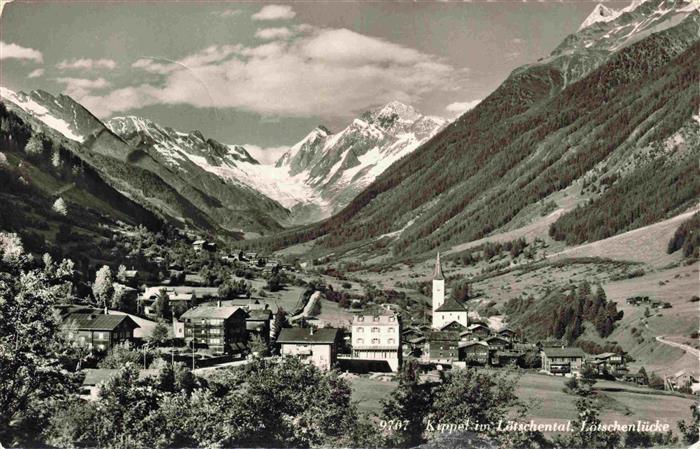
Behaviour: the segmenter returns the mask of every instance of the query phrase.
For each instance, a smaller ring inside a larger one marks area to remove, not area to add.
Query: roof
[[[602,353],[595,356],[594,358],[599,359],[606,359],[612,357],[617,356],[617,354],[612,352],[605,352],[607,353]]]
[[[503,333],[515,333],[515,331],[511,330],[512,329],[505,327],[507,328],[503,328],[497,332],[500,334]]]
[[[314,329],[312,333],[312,328],[284,328],[281,331],[277,339],[277,343],[299,343],[322,344],[331,344],[335,342],[338,335],[339,329],[331,328]]]
[[[486,348],[488,348],[488,344],[482,341],[477,341],[473,340],[475,341],[464,342],[460,342],[459,345],[459,347],[466,347],[478,345],[478,346],[482,346]]]
[[[268,309],[252,309],[254,310],[249,310],[248,314],[249,316],[246,320],[252,321],[267,320],[271,319],[272,315],[272,311]]]
[[[456,321],[452,321],[439,328],[441,329],[439,330],[444,330],[450,327],[456,327],[460,330],[465,329],[466,327],[460,323]]]
[[[434,270],[433,275],[433,280],[444,280],[444,277],[442,271],[440,259],[440,253],[438,252],[436,257],[436,261]]]
[[[206,240],[198,239],[200,240],[195,240],[193,243],[193,245],[201,245],[206,243]]]
[[[74,322],[76,326],[79,330],[115,330],[121,323],[125,321],[133,325],[133,328],[141,328],[138,324],[127,315],[96,314],[80,313],[70,314],[66,319],[66,322]]]
[[[472,330],[476,329],[480,327],[482,327],[486,329],[489,329],[488,326],[485,325],[480,323],[476,323],[468,326],[468,329]]]
[[[217,306],[199,306],[188,310],[182,314],[181,319],[204,318],[211,318],[226,319],[231,317],[239,311],[245,313],[241,307],[229,306],[215,307]]]
[[[386,325],[397,325],[397,319],[395,313],[390,314],[366,315],[362,315],[362,314],[354,316],[353,321],[353,325],[361,325],[371,323],[371,324]]]
[[[582,358],[586,355],[581,348],[575,347],[553,348],[543,348],[543,351],[547,357]]]
[[[460,303],[452,297],[448,297],[443,304],[438,307],[435,311],[438,312],[467,312],[467,309]]]
[[[120,369],[85,369],[85,378],[81,384],[85,386],[93,386],[108,381],[118,373]],[[157,375],[160,370],[152,369],[145,370],[139,370],[139,379],[143,379],[150,376]]]
[[[505,338],[501,336],[497,335],[495,335],[485,338],[485,341],[501,340],[502,341],[507,342],[509,341]]]

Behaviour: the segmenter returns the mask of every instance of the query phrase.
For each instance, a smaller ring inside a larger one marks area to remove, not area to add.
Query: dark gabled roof
[[[489,341],[498,340],[506,342],[508,342],[509,341],[505,338],[499,335],[493,335],[486,338],[485,337],[485,341]]]
[[[292,343],[315,344],[331,344],[335,342],[338,335],[339,329],[329,328],[315,329],[312,334],[310,328],[284,328],[281,331],[277,339],[277,343]]]
[[[553,348],[549,347],[543,349],[543,351],[547,357],[572,358],[581,358],[585,357],[585,354],[581,348],[575,347]]]
[[[132,325],[133,329],[141,327],[127,315],[95,314],[90,314],[76,313],[68,316],[65,321],[68,323],[75,323],[78,330],[107,330],[111,331],[117,328],[122,322],[126,322]]]
[[[468,310],[464,306],[452,297],[448,297],[443,304],[438,307],[435,311],[438,312],[465,312]]]
[[[459,347],[463,347],[478,346],[484,347],[484,349],[488,349],[488,344],[482,341],[480,341],[472,340],[474,341],[462,342],[459,343]]]
[[[445,330],[449,330],[460,331],[467,328],[467,327],[456,321],[451,321],[450,323],[446,324],[440,328],[441,331]]]
[[[444,277],[442,271],[440,260],[440,253],[438,252],[437,254],[436,261],[433,274],[433,280],[444,280]]]

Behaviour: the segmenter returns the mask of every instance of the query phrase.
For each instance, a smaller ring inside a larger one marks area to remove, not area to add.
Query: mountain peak
[[[603,3],[598,3],[593,10],[580,26],[579,30],[586,28],[596,23],[603,23],[611,21],[617,18],[623,12],[608,7],[602,4]]]

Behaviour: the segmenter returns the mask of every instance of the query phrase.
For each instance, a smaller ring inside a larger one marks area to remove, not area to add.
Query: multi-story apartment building
[[[401,324],[396,314],[388,313],[380,315],[358,315],[354,317],[352,325],[352,350],[353,358],[373,360],[385,360],[388,364],[392,371],[397,371],[401,361]]]
[[[227,353],[239,351],[241,347],[245,346],[247,340],[246,323],[247,314],[243,308],[228,306],[220,306],[202,305],[188,310],[181,316],[180,321],[184,323],[184,337],[186,341],[194,342],[195,346],[206,348],[215,353]]]

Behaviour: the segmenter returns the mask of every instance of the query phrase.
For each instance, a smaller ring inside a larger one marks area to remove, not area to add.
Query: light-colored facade
[[[398,371],[401,361],[401,330],[400,321],[394,313],[383,315],[358,315],[354,317],[352,325],[352,338],[353,358],[371,360],[386,360],[392,371]]]
[[[296,356],[308,363],[310,363],[322,370],[331,370],[337,359],[337,349],[340,342],[340,333],[338,329],[328,328],[319,329],[309,328],[283,328],[278,337],[277,342],[280,346],[280,353],[284,356]]]
[[[468,326],[468,312],[466,308],[457,301],[451,297],[445,300],[445,281],[442,271],[439,252],[436,260],[432,283],[432,327],[435,329],[441,329],[452,322],[456,322],[463,326]]]

